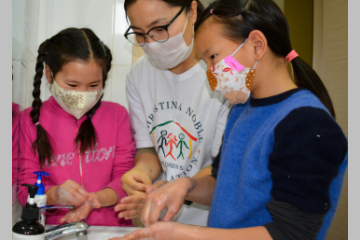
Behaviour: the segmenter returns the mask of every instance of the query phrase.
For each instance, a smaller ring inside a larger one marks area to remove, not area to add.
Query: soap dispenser
[[[17,222],[12,229],[12,240],[45,240],[45,227],[38,222],[39,214],[39,209],[36,204],[34,199],[38,189],[38,187],[30,184],[22,184],[22,186],[28,187],[28,192],[30,196],[26,205],[23,209],[21,217],[22,221]]]
[[[34,185],[39,187],[35,196],[35,202],[40,210],[39,217],[39,221],[45,228],[45,209],[41,209],[41,208],[46,207],[47,200],[47,196],[45,193],[45,187],[42,182],[42,176],[49,176],[49,173],[44,172],[40,171],[35,171],[37,172],[32,172],[37,175],[37,181]]]

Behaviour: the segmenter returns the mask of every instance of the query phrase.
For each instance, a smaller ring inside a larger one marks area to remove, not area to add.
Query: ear
[[[53,78],[51,72],[51,71],[48,65],[46,63],[45,68],[45,75],[49,83],[52,84]]]
[[[193,25],[194,25],[197,18],[197,3],[198,5],[197,1],[193,0],[195,1],[192,1],[191,8],[189,13],[190,19]]]
[[[262,59],[268,48],[268,45],[267,40],[265,36],[261,31],[257,30],[254,30],[250,32],[248,39],[252,45],[256,61],[260,61]]]

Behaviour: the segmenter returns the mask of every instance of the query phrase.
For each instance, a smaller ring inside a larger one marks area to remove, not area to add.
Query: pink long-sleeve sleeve
[[[119,112],[119,116],[117,128],[117,143],[115,151],[115,157],[113,166],[112,171],[111,182],[107,184],[104,188],[111,188],[117,193],[118,197],[118,203],[123,197],[127,196],[126,192],[122,188],[121,177],[134,166],[134,158],[136,150],[135,146],[135,142],[133,138],[130,122],[128,113],[124,107],[121,107],[122,112]]]

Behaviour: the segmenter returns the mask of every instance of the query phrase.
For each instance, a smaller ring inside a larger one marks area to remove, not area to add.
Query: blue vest
[[[271,215],[265,206],[271,199],[270,191],[272,187],[271,173],[268,168],[269,160],[274,144],[274,130],[280,121],[296,108],[308,106],[323,109],[328,112],[326,108],[314,94],[307,90],[300,90],[281,102],[265,106],[251,107],[249,103],[235,105],[229,117],[224,134],[222,152],[217,180],[209,215],[208,222],[208,227],[233,229],[260,226],[273,221]],[[344,176],[347,165],[347,154],[344,160],[340,167],[338,176],[332,182],[330,188],[330,193],[331,207],[325,216],[323,225],[318,235],[318,239],[325,239],[328,230],[335,212],[340,195]]]

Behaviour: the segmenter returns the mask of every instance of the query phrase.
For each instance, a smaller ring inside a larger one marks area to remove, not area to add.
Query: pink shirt
[[[121,178],[123,174],[130,170],[133,166],[134,155],[136,151],[131,129],[128,112],[124,107],[116,103],[103,101],[92,118],[92,122],[97,134],[98,139],[96,149],[92,151],[88,150],[86,153],[79,156],[78,144],[74,142],[78,129],[87,116],[84,116],[79,120],[66,112],[60,107],[52,96],[49,100],[44,102],[41,108],[39,123],[47,132],[51,142],[58,165],[54,161],[49,165],[48,163],[41,169],[38,157],[34,153],[32,149],[32,144],[36,137],[36,128],[30,116],[31,107],[27,109],[21,114],[20,121],[21,132],[20,130],[19,184],[27,183],[34,184],[36,181],[36,175],[32,172],[41,170],[47,172],[51,175],[47,177],[43,177],[43,183],[46,191],[51,187],[61,184],[68,179],[74,180],[88,192],[95,192],[105,188],[112,188],[118,195],[118,202],[127,195],[122,189]],[[88,216],[86,221],[90,225],[119,226],[132,226],[131,220],[119,219],[112,207],[106,207],[99,209],[93,209]],[[46,224],[59,224],[59,220],[66,214],[67,210],[53,210],[53,212],[47,211]],[[25,206],[28,194],[26,187],[19,186],[18,196],[20,203]]]
[[[19,105],[15,103],[12,103],[12,176],[13,196],[13,201],[16,200],[16,187],[13,185],[15,184],[17,180],[18,162],[19,139],[19,116],[20,114],[19,109]]]

